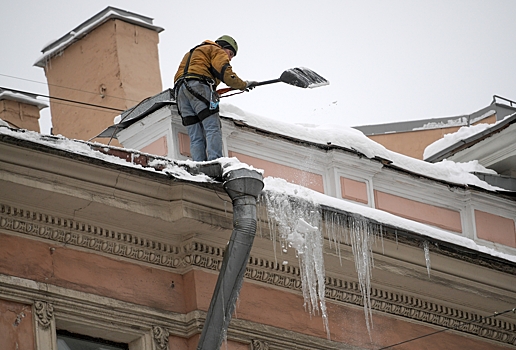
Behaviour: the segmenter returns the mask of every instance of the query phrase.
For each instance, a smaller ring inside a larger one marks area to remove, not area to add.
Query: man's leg
[[[220,121],[219,114],[215,113],[202,121],[205,133],[207,146],[208,161],[223,157],[223,151],[221,126]]]
[[[193,161],[207,161],[206,152],[206,142],[203,127],[201,123],[191,124],[186,126],[190,141],[190,152]],[[183,117],[196,116],[199,102],[192,94],[188,92],[187,88],[182,84],[179,89],[177,96],[177,103]]]
[[[202,120],[202,127],[204,132],[205,148],[207,155],[207,159],[208,161],[223,157],[222,146],[222,137],[220,119],[218,113],[215,113]],[[190,87],[209,101],[211,97],[211,88],[206,84],[195,81],[190,82]],[[198,115],[207,108],[205,103],[195,98],[189,100],[192,107]]]
[[[203,125],[200,123],[195,123],[197,124],[190,125],[186,127],[187,129],[190,140],[190,150],[191,156],[193,161],[207,161],[206,152],[206,143],[204,135]]]

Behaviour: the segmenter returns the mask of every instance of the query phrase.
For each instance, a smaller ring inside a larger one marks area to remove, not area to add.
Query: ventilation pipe
[[[241,286],[255,235],[257,224],[257,211],[256,206],[257,198],[264,186],[261,174],[253,170],[243,168],[241,169],[233,170],[224,175],[224,188],[232,200],[233,208],[233,222],[234,228],[229,242],[226,247],[221,269],[203,328],[197,350],[218,350],[226,334]]]

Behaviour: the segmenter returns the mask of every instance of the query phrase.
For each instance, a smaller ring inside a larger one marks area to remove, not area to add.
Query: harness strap
[[[207,108],[203,110],[197,115],[184,117],[182,117],[182,124],[183,126],[187,126],[202,122],[203,120],[212,115],[218,112],[218,107],[215,113],[214,110],[209,110],[211,109]]]
[[[193,73],[188,73],[188,70],[193,52],[199,47],[205,45],[211,45],[208,43],[203,43],[198,45],[191,49],[184,69],[183,76],[179,78],[176,84],[175,90],[177,94],[181,85],[184,84],[186,88],[194,97],[203,102],[207,107],[200,112],[199,112],[197,116],[189,116],[183,117],[180,112],[180,108],[177,109],[182,118],[182,124],[185,126],[192,125],[201,122],[205,119],[211,115],[219,112],[219,107],[217,102],[216,108],[212,109],[210,108],[211,102],[203,96],[192,89],[188,84],[188,80],[193,79],[201,81],[205,83],[211,87],[212,91],[214,87],[214,82],[211,78],[201,75]],[[210,72],[215,71],[214,67],[210,67]]]

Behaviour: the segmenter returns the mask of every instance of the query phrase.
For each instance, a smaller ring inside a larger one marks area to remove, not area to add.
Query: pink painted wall
[[[367,184],[364,182],[357,181],[344,177],[340,177],[341,191],[342,198],[351,200],[363,203],[368,204],[367,188]]]
[[[462,233],[460,212],[415,201],[405,198],[383,192],[375,190],[375,204],[377,209],[383,210],[408,219],[435,226],[451,231]]]
[[[445,134],[454,133],[461,127],[459,126],[452,127],[446,127],[434,129],[427,129],[404,132],[399,132],[387,134],[371,135],[367,136],[371,139],[381,144],[390,150],[419,159],[423,159],[423,154],[426,147],[437,140],[443,138]],[[483,119],[473,124],[486,123],[491,124],[496,122],[496,115],[494,114],[491,116]]]
[[[190,140],[188,135],[183,133],[178,133],[179,148],[180,154],[187,157],[191,157],[190,146]]]
[[[242,162],[249,164],[256,168],[264,170],[264,176],[268,176],[282,178],[289,182],[303,186],[324,194],[323,176],[319,174],[305,171],[291,167],[261,159],[235,152],[229,150],[229,157],[235,157]]]
[[[167,140],[166,136],[162,136],[162,137],[158,139],[141,149],[142,152],[161,156],[167,156],[168,154],[168,147]]]
[[[5,350],[34,350],[34,334],[33,325],[32,306],[0,299],[0,349]]]
[[[170,311],[184,313],[191,310],[186,310],[187,305],[195,308],[195,300],[191,299],[191,292],[185,293],[186,290],[190,291],[193,287],[189,284],[192,280],[184,280],[183,276],[169,271],[127,262],[102,256],[94,253],[79,251],[62,246],[13,236],[0,233],[0,273],[55,285],[89,293],[100,295],[138,304]],[[16,264],[11,263],[16,260]]]
[[[475,220],[477,236],[478,238],[516,248],[516,235],[515,220],[503,217],[493,214],[477,210],[475,210]]]

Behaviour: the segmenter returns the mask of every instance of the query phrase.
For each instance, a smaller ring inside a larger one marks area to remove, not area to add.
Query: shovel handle
[[[270,80],[259,82],[258,82],[254,85],[252,86],[259,86],[271,84],[281,82],[281,80],[279,79],[272,79],[274,80]]]
[[[253,87],[271,84],[280,82],[283,80],[277,79],[272,79],[274,80],[270,80],[259,82],[253,85]],[[235,89],[228,87],[229,88],[225,88],[219,89],[217,91],[218,95],[220,96],[229,92],[235,90]]]

